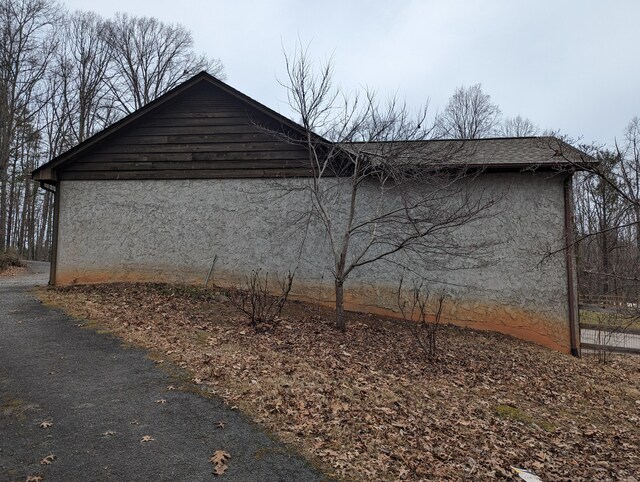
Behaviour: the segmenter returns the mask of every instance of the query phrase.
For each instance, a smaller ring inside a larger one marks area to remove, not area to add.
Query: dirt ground
[[[346,334],[333,328],[332,311],[309,304],[290,301],[277,324],[257,334],[230,304],[223,291],[159,284],[111,284],[42,289],[40,298],[86,320],[84,325],[116,334],[124,340],[151,349],[158,361],[169,360],[188,370],[196,383],[202,384],[295,447],[327,473],[344,480],[468,480],[515,479],[511,467],[527,468],[545,480],[636,480],[640,471],[640,357],[616,357],[609,365],[599,365],[594,358],[578,359],[502,335],[447,326],[439,334],[437,360],[427,361],[406,329],[398,321],[351,313]]]

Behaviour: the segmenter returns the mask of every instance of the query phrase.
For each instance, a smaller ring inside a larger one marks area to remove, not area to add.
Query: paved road
[[[640,354],[640,331],[636,328],[619,329],[610,331],[604,326],[597,328],[592,325],[586,325],[581,328],[581,343],[593,345],[604,345],[633,353]],[[616,307],[607,307],[594,304],[581,304],[579,309],[593,312],[615,314],[620,309]]]
[[[613,332],[609,332],[605,330],[596,330],[581,328],[581,343],[585,344],[604,345],[620,349],[627,350],[630,352],[640,353],[640,335],[635,333]]]
[[[217,449],[231,453],[227,471],[220,481],[291,481],[324,480],[323,476],[260,429],[241,414],[224,406],[220,400],[208,398],[188,390],[168,390],[167,386],[184,384],[154,364],[142,350],[124,347],[116,338],[79,328],[77,320],[40,304],[29,291],[33,285],[46,283],[47,264],[32,264],[30,274],[13,278],[0,278],[0,481],[25,481],[28,476],[42,476],[44,481],[93,481],[108,480],[129,481],[160,480],[183,481],[214,480],[210,457]],[[57,456],[48,466],[39,462],[50,454]],[[44,420],[53,422],[47,429],[39,426]],[[225,428],[216,428],[220,420],[225,421]],[[154,440],[140,442],[147,434]]]

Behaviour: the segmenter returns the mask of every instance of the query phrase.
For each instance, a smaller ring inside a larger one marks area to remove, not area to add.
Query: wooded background
[[[619,142],[612,148],[593,146],[585,146],[599,161],[598,165],[578,174],[574,181],[575,214],[580,292],[584,295],[611,296],[637,304],[639,295],[640,263],[640,118],[634,117],[627,126]]]
[[[12,249],[25,259],[48,259],[52,235],[53,193],[40,189],[29,179],[32,170],[86,139],[122,117],[143,106],[203,69],[220,78],[224,76],[223,66],[219,60],[197,55],[194,51],[191,33],[182,26],[165,24],[153,18],[117,14],[114,18],[104,19],[91,12],[69,12],[56,2],[45,0],[0,0],[0,253]]]

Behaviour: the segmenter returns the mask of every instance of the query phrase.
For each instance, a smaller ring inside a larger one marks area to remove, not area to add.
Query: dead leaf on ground
[[[227,460],[231,458],[230,454],[228,452],[221,450],[216,450],[212,456],[211,455],[210,461],[215,464],[221,464],[227,462]]]
[[[39,424],[40,428],[46,429],[47,428],[51,427],[53,424],[54,423],[50,420],[47,420],[43,421]]]
[[[209,460],[214,464],[213,474],[218,475],[223,475],[229,467],[225,464],[231,457],[229,453],[223,450],[216,450]]]
[[[159,399],[154,402],[160,404],[165,404],[167,402],[166,399]]]
[[[223,475],[226,471],[228,468],[228,466],[224,464],[217,464],[214,466],[213,473],[216,475]]]
[[[142,443],[147,442],[154,441],[155,439],[149,435],[144,435],[141,440],[140,442]]]
[[[50,465],[56,458],[57,457],[53,454],[49,454],[40,461],[40,464],[43,465]]]
[[[112,436],[116,434],[116,432],[111,430],[109,430],[103,433],[102,434],[102,435],[107,436]]]
[[[44,480],[42,476],[34,475],[30,475],[29,477],[28,475],[25,482],[41,482]]]
[[[218,422],[217,427],[223,429],[225,428],[225,424],[227,424],[222,420]]]
[[[381,480],[456,480],[462,477],[479,480],[516,477],[508,468],[517,461],[547,480],[566,480],[568,466],[575,480],[600,480],[605,472],[613,480],[626,480],[640,472],[638,417],[640,383],[638,357],[619,357],[614,364],[602,366],[589,357],[578,359],[495,333],[443,326],[438,334],[438,357],[425,362],[408,330],[399,329],[397,321],[376,316],[351,313],[348,333],[336,332],[331,310],[299,302],[288,304],[278,325],[265,333],[249,334],[245,321],[226,305],[212,298],[212,291],[166,284],[118,283],[60,288],[40,293],[47,301],[94,322],[140,346],[166,353],[162,357],[186,370],[188,379],[198,378],[206,389],[221,395],[227,407],[244,412],[306,454],[323,461],[324,469],[337,479],[360,481]],[[194,333],[206,317],[205,333]],[[551,409],[561,404],[563,411]]]

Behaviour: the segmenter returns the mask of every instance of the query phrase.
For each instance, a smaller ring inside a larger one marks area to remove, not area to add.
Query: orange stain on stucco
[[[474,329],[498,332],[536,343],[561,352],[570,353],[569,323],[566,315],[550,317],[508,305],[467,299],[446,303],[442,318],[443,322]],[[200,285],[204,284],[204,278],[189,272],[182,272],[167,269],[158,271],[114,270],[70,270],[57,272],[55,285],[90,284],[116,282],[176,282],[188,284]],[[397,288],[362,286],[353,283],[345,289],[345,306],[346,310],[368,313],[395,318],[400,318],[399,311],[389,307],[396,306]],[[319,303],[325,306],[334,305],[333,285],[295,281],[290,298],[298,300]],[[243,277],[236,274],[216,272],[214,281],[216,285],[223,287],[242,284]]]

